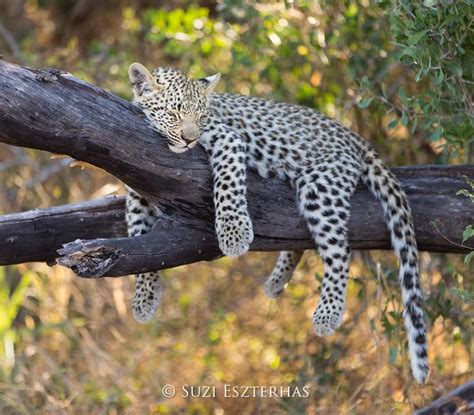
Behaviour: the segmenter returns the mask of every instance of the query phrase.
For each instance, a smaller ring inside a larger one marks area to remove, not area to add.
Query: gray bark
[[[14,214],[0,216],[0,265],[15,264],[36,261],[54,263],[58,255],[57,251],[62,245],[77,239],[114,238],[126,236],[126,229],[124,213],[125,204],[123,198],[112,197],[99,200],[44,209],[36,209],[31,211]]]

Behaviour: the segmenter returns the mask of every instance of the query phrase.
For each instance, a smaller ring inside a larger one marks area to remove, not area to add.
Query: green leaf
[[[441,69],[436,77],[435,82],[436,85],[440,85],[443,82],[444,78],[444,73]]]
[[[431,135],[429,139],[433,141],[434,141],[438,140],[441,136],[443,131],[441,126],[438,126],[435,130]]]
[[[408,126],[409,118],[407,113],[405,111],[402,116],[401,122],[404,127],[407,127]]]
[[[411,46],[417,44],[425,35],[428,31],[429,30],[422,30],[408,37],[408,44]]]
[[[473,257],[474,259],[474,251],[471,252],[467,255],[466,256],[464,259],[465,264],[468,265],[469,265],[472,259]]]
[[[402,88],[400,88],[398,92],[399,97],[401,101],[404,105],[408,105],[408,97],[405,90]]]
[[[362,108],[367,108],[371,103],[373,101],[374,97],[372,97],[364,99],[358,103],[358,107],[364,109]]]
[[[401,62],[401,58],[408,54],[408,48],[403,48],[401,49],[393,55],[395,61],[397,62]]]
[[[462,243],[463,243],[474,236],[474,229],[473,225],[468,225],[465,229],[463,233],[463,238]]]
[[[426,74],[426,70],[425,68],[421,68],[417,74],[416,73],[415,80],[417,82],[419,82],[422,77]]]
[[[460,64],[456,62],[450,62],[446,64],[447,68],[451,71],[450,72],[459,77],[461,77],[463,73],[463,70]]]
[[[398,124],[399,120],[398,119],[394,119],[387,125],[388,129],[394,129]]]
[[[394,365],[395,364],[398,353],[398,349],[395,347],[390,347],[389,350],[389,361],[390,365]]]
[[[365,76],[360,80],[361,86],[366,87],[368,87],[370,84],[370,82],[367,76]]]
[[[390,311],[389,314],[397,323],[400,323],[402,320],[402,315],[398,312],[394,311]]]

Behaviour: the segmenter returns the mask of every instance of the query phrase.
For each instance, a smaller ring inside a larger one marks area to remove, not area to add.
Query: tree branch
[[[458,414],[466,414],[466,415],[474,413],[474,379],[453,390],[446,395],[441,397],[433,402],[429,405],[415,412],[415,415],[425,415]]]
[[[70,242],[62,250],[58,262],[74,269],[83,277],[115,276],[175,266],[200,260],[210,260],[220,255],[214,235],[211,178],[206,155],[201,148],[180,155],[169,152],[163,137],[148,127],[140,110],[118,97],[68,75],[49,71],[38,71],[0,62],[0,142],[64,154],[103,168],[129,185],[160,207],[162,214],[153,232],[136,238],[119,238],[124,235],[124,224],[117,225],[123,230],[117,233],[114,224],[108,232],[101,233],[91,225],[91,234],[84,235],[85,229],[75,230],[43,246],[48,253],[41,259],[39,251],[32,252],[29,259],[12,248],[9,252],[16,257],[15,261],[51,260],[59,244],[78,238],[95,240]],[[419,249],[447,252],[464,252],[468,250],[448,242],[444,237],[460,245],[463,228],[473,220],[474,207],[467,199],[455,196],[456,191],[464,186],[463,175],[474,177],[474,166],[445,167],[422,166],[411,168],[394,169],[408,195],[413,210]],[[306,226],[298,215],[292,189],[282,181],[264,179],[250,172],[248,198],[256,236],[251,250],[271,250],[313,248]],[[365,188],[360,187],[351,203],[350,242],[353,249],[387,249],[390,245],[380,204],[371,197]],[[8,224],[16,215],[0,221],[0,249],[7,245],[3,240]],[[48,227],[61,226],[62,219],[48,223]],[[2,248],[0,257],[3,262],[9,261]],[[433,220],[443,235],[432,225]],[[89,218],[93,222],[94,213]]]
[[[67,205],[45,209],[38,209],[21,213],[0,216],[0,265],[14,264],[35,261],[54,263],[58,255],[57,250],[63,245],[76,239],[115,238],[126,236],[126,228],[124,211],[125,207],[124,198],[109,197],[104,199],[76,204]]]

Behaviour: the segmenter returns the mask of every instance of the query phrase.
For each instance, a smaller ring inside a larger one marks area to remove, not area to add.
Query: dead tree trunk
[[[118,215],[122,201],[106,201],[90,204],[71,206],[7,216],[0,219],[0,264],[36,260],[52,261],[59,245],[78,238],[91,240],[70,242],[60,250],[59,263],[70,267],[83,277],[118,276],[216,258],[220,255],[213,229],[212,191],[210,174],[205,153],[200,148],[182,155],[173,154],[167,148],[164,139],[148,127],[140,111],[123,99],[68,75],[53,71],[37,71],[0,61],[0,142],[64,154],[103,168],[129,185],[161,208],[162,216],[152,233],[135,238],[124,238],[124,225]],[[419,249],[446,252],[466,252],[460,241],[463,229],[474,218],[474,206],[465,199],[454,195],[464,184],[463,175],[474,177],[474,166],[450,167],[421,166],[394,170],[408,195],[413,210]],[[270,250],[312,248],[308,232],[295,207],[293,191],[283,181],[262,179],[252,172],[249,176],[249,204],[256,237],[251,250]],[[388,249],[390,245],[380,205],[369,194],[365,188],[360,187],[353,199],[349,241],[354,249]],[[23,253],[18,252],[23,240],[29,240],[31,246]],[[102,210],[109,203],[113,203],[114,209],[109,212]],[[46,228],[43,233],[37,231],[39,222]],[[85,225],[73,221],[81,217]]]

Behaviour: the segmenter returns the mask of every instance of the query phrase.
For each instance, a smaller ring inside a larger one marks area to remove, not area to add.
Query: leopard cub
[[[399,275],[413,376],[420,383],[425,383],[428,373],[426,330],[422,306],[422,293],[419,280],[418,253],[410,208],[406,196],[397,180],[368,143],[337,122],[310,108],[253,97],[212,92],[220,78],[219,74],[196,80],[173,68],[158,68],[151,73],[139,63],[133,63],[129,70],[135,102],[143,110],[151,126],[166,138],[170,151],[182,154],[200,143],[208,154],[214,183],[215,230],[221,251],[227,256],[238,256],[246,253],[254,238],[252,223],[247,207],[246,169],[250,167],[266,178],[278,177],[288,181],[296,193],[299,212],[306,222],[324,264],[324,275],[320,298],[313,316],[313,324],[316,333],[321,336],[331,335],[341,324],[345,307],[350,261],[350,249],[348,241],[348,224],[350,213],[350,200],[360,179],[382,204],[394,249],[400,261]],[[137,277],[137,290],[133,299],[134,316],[141,322],[152,318],[159,304],[160,288],[158,273],[142,274]],[[265,283],[265,292],[272,298],[279,295],[290,278],[303,253],[286,251],[280,254],[275,268]],[[146,232],[155,222],[155,213],[144,199],[131,191],[129,195],[127,219],[131,235]]]

